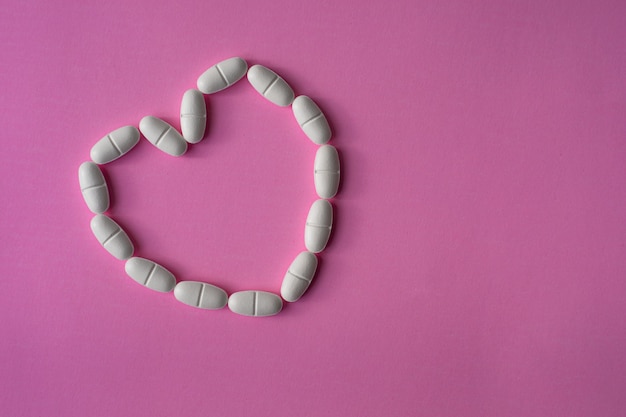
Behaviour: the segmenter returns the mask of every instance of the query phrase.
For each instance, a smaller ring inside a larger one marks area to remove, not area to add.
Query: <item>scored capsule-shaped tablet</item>
[[[288,106],[294,101],[294,93],[291,87],[287,84],[285,80],[271,70],[261,65],[254,65],[248,70],[247,77],[251,85],[263,96],[268,100],[273,103],[280,106]]]
[[[189,89],[184,94],[181,103],[180,119],[182,135],[187,142],[194,144],[201,141],[205,132],[207,121],[207,117],[206,106],[203,95],[200,91],[193,89]]]
[[[175,298],[182,303],[195,307],[214,310],[223,308],[228,302],[228,296],[225,291],[218,287],[207,283],[192,281],[180,281],[174,289]]]
[[[197,80],[197,87],[202,93],[209,94],[220,91],[232,85],[242,78],[245,75],[248,68],[246,61],[238,57],[233,57],[220,62],[206,70]]]
[[[290,265],[283,280],[281,288],[281,295],[283,299],[289,302],[295,302],[302,296],[309,286],[315,274],[318,264],[317,256],[310,252],[304,251],[299,254]]]
[[[319,145],[327,143],[331,137],[331,131],[327,119],[315,102],[307,96],[302,95],[295,98],[292,105],[292,109],[296,120],[304,132],[311,141]]]
[[[261,291],[242,291],[231,294],[228,301],[228,306],[230,310],[238,314],[257,317],[274,315],[279,313],[282,309],[282,299],[277,295],[272,293]]]
[[[318,148],[314,162],[314,181],[316,192],[320,198],[330,199],[335,196],[339,187],[340,177],[340,170],[338,153],[335,147],[331,145],[323,145]]]
[[[173,127],[166,122],[158,118],[151,116],[145,116],[140,122],[139,129],[148,141],[167,154],[174,156],[179,156],[184,154],[187,149],[187,143],[180,133]]]
[[[93,161],[98,164],[105,164],[114,160],[129,152],[139,141],[139,132],[135,126],[125,126],[111,132],[98,141],[92,148],[90,152],[90,156]]]
[[[150,260],[138,257],[133,257],[128,260],[125,265],[125,271],[131,278],[140,284],[159,292],[171,292],[176,284],[175,276],[165,268]]]
[[[79,175],[79,183],[83,197],[89,209],[95,213],[102,213],[109,209],[109,194],[107,185],[104,176],[96,163],[92,162],[85,162],[80,165],[78,173]]]
[[[117,259],[124,260],[129,258],[133,255],[134,249],[133,245],[125,231],[113,220],[107,216],[102,214],[98,214],[91,219],[91,228],[93,233],[102,246]]]
[[[318,253],[324,250],[329,239],[331,233],[333,218],[333,209],[331,203],[324,199],[319,199],[312,204],[306,220],[304,236],[305,246],[307,250],[314,253]]]

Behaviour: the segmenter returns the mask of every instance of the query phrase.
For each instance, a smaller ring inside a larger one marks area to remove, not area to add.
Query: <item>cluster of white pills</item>
[[[146,116],[139,122],[139,130],[133,126],[122,127],[106,135],[93,146],[90,153],[91,161],[82,163],[79,168],[79,182],[83,197],[89,209],[96,214],[91,221],[91,228],[97,240],[114,257],[126,261],[125,268],[127,274],[138,283],[159,292],[173,292],[177,300],[188,305],[204,309],[222,309],[227,303],[231,311],[248,316],[272,316],[282,311],[283,301],[295,302],[302,296],[309,286],[316,272],[318,261],[316,254],[324,250],[330,237],[333,220],[333,208],[329,200],[337,194],[340,175],[338,154],[336,148],[327,144],[331,137],[331,131],[326,118],[317,105],[308,97],[303,95],[295,97],[293,90],[284,79],[271,70],[261,65],[255,65],[249,68],[242,58],[233,57],[210,67],[197,80],[197,89],[190,89],[184,93],[181,104],[180,121],[182,134],[166,122],[153,116]],[[188,145],[200,142],[204,137],[207,121],[206,107],[203,94],[212,94],[225,89],[241,79],[246,73],[249,82],[266,100],[283,107],[291,105],[296,120],[307,137],[319,146],[314,160],[314,185],[319,198],[312,203],[305,224],[304,243],[307,250],[298,254],[288,268],[282,283],[280,296],[269,292],[252,290],[236,292],[228,296],[224,290],[208,283],[192,281],[181,281],[177,284],[174,275],[152,260],[133,256],[134,246],[125,231],[112,219],[104,214],[109,208],[109,190],[99,166],[110,162],[129,152],[138,142],[141,134],[157,148],[172,156],[181,156],[186,152]]]

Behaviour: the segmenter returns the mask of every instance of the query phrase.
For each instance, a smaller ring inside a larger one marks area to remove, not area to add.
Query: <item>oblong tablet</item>
[[[205,103],[203,94],[199,91],[194,89],[189,89],[184,94],[181,103],[180,119],[182,135],[185,140],[190,143],[197,143],[202,140],[205,132],[207,120],[206,104]]]
[[[177,300],[188,305],[204,309],[222,309],[228,302],[228,296],[225,291],[218,287],[207,283],[191,281],[181,281],[174,287],[174,294]]]
[[[274,315],[278,313],[282,310],[282,299],[277,295],[272,293],[261,291],[241,291],[232,294],[228,300],[228,306],[230,310],[238,314],[257,317]]]
[[[98,214],[91,219],[91,228],[93,233],[102,246],[117,259],[124,260],[129,258],[133,255],[134,249],[133,245],[125,231],[114,221],[106,215]]]
[[[91,149],[90,154],[92,161],[98,164],[105,164],[118,158],[130,151],[139,141],[139,132],[135,126],[125,126],[113,131],[99,140]]]
[[[273,103],[280,106],[288,106],[294,101],[294,93],[291,87],[287,84],[285,80],[271,70],[261,65],[254,65],[248,70],[247,77],[251,85],[263,96],[268,100]]]
[[[84,199],[89,209],[95,213],[102,213],[109,209],[109,194],[107,185],[104,176],[96,163],[92,162],[85,162],[80,165],[78,173],[80,187]]]
[[[313,203],[307,216],[304,235],[305,246],[307,250],[314,253],[318,253],[324,250],[329,239],[332,227],[333,217],[333,209],[331,204],[327,200],[319,199]]]
[[[139,129],[148,141],[167,154],[174,156],[179,156],[185,153],[187,149],[187,143],[179,132],[166,122],[158,118],[151,116],[145,116],[140,122]]]
[[[133,257],[128,260],[125,265],[125,271],[131,278],[140,284],[145,286],[153,290],[161,292],[169,292],[173,290],[176,283],[174,275],[166,269],[154,262],[150,260],[138,257]]]
[[[327,143],[331,137],[331,131],[327,120],[325,116],[314,101],[307,96],[301,95],[293,100],[292,109],[296,120],[304,132],[309,138],[313,142],[319,145]]]
[[[220,91],[232,85],[243,77],[248,69],[246,61],[238,57],[233,57],[220,62],[206,70],[197,80],[197,87],[202,93],[209,94]]]
[[[335,196],[338,190],[340,179],[340,169],[338,153],[335,147],[331,145],[323,145],[318,148],[314,162],[314,181],[316,192],[320,198],[329,199]]]
[[[283,299],[289,302],[295,302],[302,296],[309,286],[315,274],[318,264],[318,259],[313,253],[304,251],[297,256],[291,264],[286,273],[281,286],[281,295]]]

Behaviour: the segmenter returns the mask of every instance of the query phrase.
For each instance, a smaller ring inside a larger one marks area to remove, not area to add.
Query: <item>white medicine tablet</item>
[[[192,281],[181,281],[175,286],[174,291],[175,298],[182,303],[195,307],[206,309],[222,309],[228,302],[228,296],[225,291],[218,287],[207,283]]]
[[[133,254],[134,248],[127,234],[117,223],[107,216],[102,214],[99,214],[91,219],[91,229],[97,239],[104,248],[115,257],[118,259],[123,260],[130,258]]]
[[[188,142],[194,144],[199,142],[203,139],[207,122],[207,117],[206,106],[203,95],[200,91],[193,89],[189,89],[184,93],[181,104],[180,117],[181,130],[183,138]]]
[[[109,194],[107,185],[104,176],[96,163],[92,162],[85,162],[80,165],[78,174],[79,176],[79,183],[83,197],[89,209],[93,212],[98,214],[106,211],[109,207]]]
[[[335,196],[338,190],[340,179],[340,170],[338,153],[335,147],[331,145],[323,145],[318,148],[314,162],[314,182],[316,191],[319,197],[322,198],[329,199]]]
[[[296,120],[304,132],[312,142],[319,145],[327,143],[331,137],[331,131],[327,119],[315,102],[307,96],[302,95],[295,98],[292,105],[292,109]]]
[[[238,57],[233,57],[220,62],[206,70],[197,80],[197,87],[202,93],[211,94],[222,90],[232,85],[242,78],[245,75],[248,68],[246,61]]]
[[[293,261],[289,267],[282,282],[281,291],[281,295],[284,300],[290,302],[295,302],[302,296],[309,286],[315,274],[318,264],[317,258],[312,252],[303,251]]]
[[[333,218],[333,209],[331,203],[324,199],[319,199],[312,204],[306,220],[304,236],[305,246],[309,252],[318,253],[324,250],[329,239],[331,233]]]
[[[98,141],[92,148],[90,152],[90,156],[93,161],[98,164],[105,164],[118,158],[130,151],[139,141],[139,131],[133,126],[125,126],[111,132]]]
[[[271,70],[261,65],[254,65],[248,70],[247,77],[251,85],[264,97],[271,102],[282,107],[288,106],[294,101],[294,93],[291,87],[287,84],[285,80]]]
[[[176,284],[175,276],[165,268],[150,260],[138,257],[133,257],[128,260],[125,265],[125,271],[131,278],[140,284],[159,292],[170,292]]]
[[[230,310],[238,314],[257,317],[274,315],[279,313],[282,309],[282,299],[277,295],[272,293],[261,291],[242,291],[231,294],[228,301],[228,306]]]
[[[187,143],[179,132],[166,122],[158,118],[151,116],[147,116],[142,118],[139,125],[139,129],[149,142],[167,154],[174,156],[179,156],[184,154],[187,149]]]

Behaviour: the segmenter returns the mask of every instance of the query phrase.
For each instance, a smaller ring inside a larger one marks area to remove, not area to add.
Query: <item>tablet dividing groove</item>
[[[158,145],[159,141],[173,128],[169,127],[164,131],[163,131],[159,137],[155,140],[154,145]]]
[[[155,262],[151,267],[150,271],[149,272],[143,285],[148,286],[149,282],[153,276],[155,271],[157,267],[157,265]]]
[[[258,291],[257,293],[255,290],[252,305],[253,316],[257,316],[258,312],[257,313],[258,299]]]
[[[204,284],[201,284],[199,293],[197,303],[196,302],[197,307],[201,307],[203,298],[204,294],[204,290],[205,286]]]
[[[318,114],[305,121],[301,124],[301,127],[303,127],[308,124],[315,121],[315,120],[319,119],[325,116],[321,113]]]
[[[107,135],[107,137],[109,140],[112,146],[118,153],[121,156],[123,152],[122,151],[115,142],[112,136],[112,134]]]
[[[265,96],[268,91],[275,85],[279,78],[279,76],[277,75],[275,75],[274,79],[271,81],[262,93],[263,96]]]
[[[102,245],[105,246],[113,239],[123,231],[120,229],[118,229],[118,230],[108,237],[102,242]]]
[[[216,64],[215,67],[218,73],[224,82],[226,86],[230,86],[230,84],[223,71],[220,67],[219,64]]]

